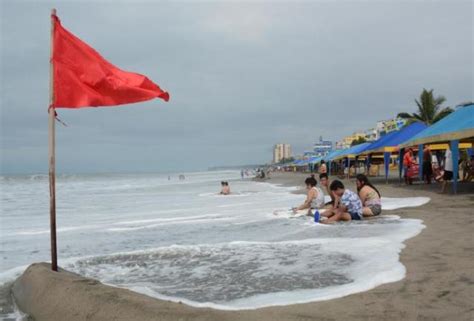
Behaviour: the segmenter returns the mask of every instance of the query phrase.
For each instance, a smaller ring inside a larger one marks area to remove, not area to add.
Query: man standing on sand
[[[441,193],[445,193],[448,182],[448,181],[452,180],[453,176],[453,164],[452,153],[449,147],[449,145],[445,153],[444,168],[443,181],[442,186]]]
[[[432,154],[429,146],[425,144],[425,147],[423,151],[423,165],[422,169],[423,173],[423,177],[426,183],[427,184],[431,184],[431,180],[433,172],[432,163]]]

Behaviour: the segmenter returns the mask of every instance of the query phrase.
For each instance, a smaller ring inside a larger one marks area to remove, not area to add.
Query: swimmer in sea
[[[221,184],[221,190],[220,194],[223,195],[229,195],[231,193],[230,188],[228,182],[224,181],[222,181]]]

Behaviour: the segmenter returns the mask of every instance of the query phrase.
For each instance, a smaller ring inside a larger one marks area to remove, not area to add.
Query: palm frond
[[[448,107],[441,109],[440,111],[435,117],[433,120],[433,123],[435,123],[440,120],[442,119],[454,111],[452,108]]]
[[[413,115],[413,119],[423,122],[427,121],[424,119],[424,115],[422,114],[414,113]]]
[[[398,118],[407,119],[414,117],[412,116],[413,115],[405,112],[401,112],[403,113],[399,113],[397,116]]]
[[[414,100],[418,109],[416,113],[409,114],[405,112],[399,113],[397,117],[405,119],[409,121],[410,123],[416,121],[420,121],[428,125],[430,125],[441,119],[451,112],[447,111],[453,109],[449,108],[443,108],[442,105],[447,99],[443,96],[439,96],[435,97],[433,93],[434,89],[429,89],[423,88],[423,89],[418,98]]]

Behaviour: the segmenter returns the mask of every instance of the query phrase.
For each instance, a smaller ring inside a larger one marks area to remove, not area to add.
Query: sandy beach
[[[240,311],[223,311],[206,308],[194,308],[181,304],[159,300],[127,290],[107,286],[95,281],[65,272],[55,273],[49,271],[46,264],[35,264],[14,284],[13,291],[21,309],[33,315],[36,321],[79,320],[305,320],[472,320],[474,316],[474,270],[472,254],[474,248],[473,221],[474,195],[467,193],[473,186],[461,184],[459,195],[439,195],[437,186],[400,186],[396,183],[385,184],[375,180],[382,194],[390,197],[426,196],[431,198],[431,202],[421,207],[400,209],[390,212],[405,218],[415,218],[423,220],[426,227],[419,235],[405,242],[406,247],[401,254],[401,261],[407,269],[407,276],[401,281],[383,285],[369,291],[327,301]],[[291,186],[300,186],[306,174],[279,173],[273,175],[269,182]],[[354,181],[344,181],[347,186],[354,188]]]

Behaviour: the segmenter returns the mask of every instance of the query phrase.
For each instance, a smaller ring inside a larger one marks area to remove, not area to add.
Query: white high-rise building
[[[273,153],[273,163],[278,163],[283,159],[287,159],[291,157],[291,148],[290,144],[286,144],[280,143],[282,144],[277,144],[274,146]]]

